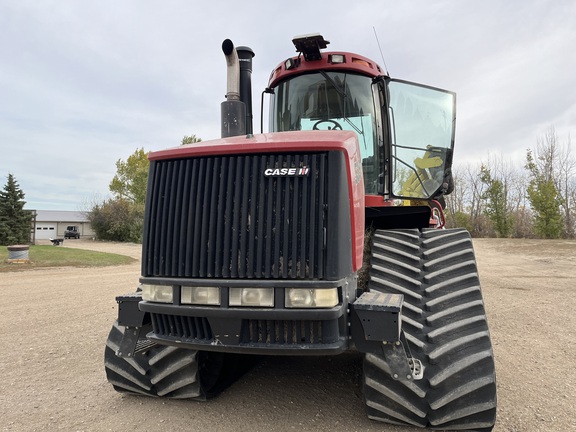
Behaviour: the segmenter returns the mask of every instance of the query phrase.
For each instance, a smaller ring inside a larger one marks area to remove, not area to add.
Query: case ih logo
[[[307,176],[311,168],[303,166],[304,167],[282,168],[269,168],[264,171],[264,175],[267,177],[296,177]]]

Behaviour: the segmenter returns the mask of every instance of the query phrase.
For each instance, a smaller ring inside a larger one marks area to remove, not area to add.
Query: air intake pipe
[[[252,59],[254,56],[254,51],[250,48],[245,46],[241,46],[236,48],[239,59],[240,71],[240,99],[246,106],[246,135],[252,135],[253,131],[252,97],[251,79],[252,69]]]
[[[222,102],[221,107],[221,136],[223,138],[248,134],[252,134],[252,107],[251,86],[252,58],[254,55],[253,51],[247,47],[241,47],[237,50],[231,40],[227,39],[222,44],[222,49],[226,58],[227,68],[227,86],[226,101]]]

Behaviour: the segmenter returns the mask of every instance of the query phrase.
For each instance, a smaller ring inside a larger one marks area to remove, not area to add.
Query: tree
[[[480,180],[487,186],[481,197],[486,200],[484,212],[489,217],[493,224],[495,231],[502,237],[507,237],[511,234],[512,226],[512,220],[508,211],[507,192],[503,182],[501,180],[493,178],[489,166],[481,165]]]
[[[110,191],[118,198],[137,204],[144,204],[146,196],[146,191],[147,185],[149,164],[148,157],[149,152],[145,152],[143,148],[138,149],[124,161],[120,159],[116,162],[117,172],[109,186]]]
[[[536,235],[545,238],[560,238],[563,227],[563,222],[560,210],[561,200],[554,181],[552,164],[554,160],[555,149],[552,145],[545,148],[541,148],[537,160],[534,157],[531,150],[527,150],[527,161],[525,166],[530,174],[530,181],[527,192],[529,201],[534,212],[534,230]]]
[[[557,188],[562,201],[563,214],[564,220],[564,227],[563,236],[566,238],[574,238],[576,233],[574,218],[574,213],[576,213],[576,159],[575,155],[571,152],[571,139],[569,135],[565,145],[560,146],[558,153],[558,175]]]
[[[471,216],[468,212],[469,185],[466,179],[465,173],[458,167],[453,167],[452,172],[454,183],[454,189],[451,194],[446,196],[446,220],[448,228],[464,228],[471,232],[472,232]]]
[[[191,144],[201,142],[202,140],[194,134],[190,136],[185,135],[182,140],[181,145]]]
[[[116,162],[117,172],[109,186],[110,191],[114,194],[114,198],[93,204],[91,210],[87,212],[87,216],[96,235],[101,240],[141,242],[148,174],[149,167],[148,154],[143,148],[139,148],[124,161],[120,159]]]
[[[0,194],[0,244],[7,245],[11,245],[21,243],[29,243],[32,217],[31,212],[23,209],[25,203],[24,199],[25,195],[12,174],[8,174],[7,182]]]

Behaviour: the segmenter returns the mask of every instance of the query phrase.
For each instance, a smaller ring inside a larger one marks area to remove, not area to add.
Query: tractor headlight
[[[181,303],[184,304],[209,305],[220,305],[220,287],[199,287],[181,286]]]
[[[140,286],[142,293],[142,300],[153,302],[172,303],[173,299],[173,287],[166,285],[155,285],[143,284]]]
[[[229,288],[229,306],[241,306],[264,307],[274,307],[274,288]]]
[[[338,292],[337,288],[320,289],[288,288],[285,292],[285,306],[288,308],[328,308],[336,306],[339,302],[338,297]]]

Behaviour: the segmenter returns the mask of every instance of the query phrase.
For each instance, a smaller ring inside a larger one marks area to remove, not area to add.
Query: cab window
[[[405,82],[391,80],[389,84],[390,101],[389,108],[390,127],[392,135],[391,153],[392,169],[392,195],[400,197],[409,197],[427,199],[434,197],[443,186],[447,168],[451,160],[450,153],[453,147],[455,114],[455,94],[442,90]]]
[[[321,72],[297,76],[279,84],[275,91],[271,112],[272,131],[317,130],[347,130],[356,132],[358,136],[364,175],[366,193],[377,193],[378,153],[376,149],[377,138],[376,115],[371,78],[342,72]]]

